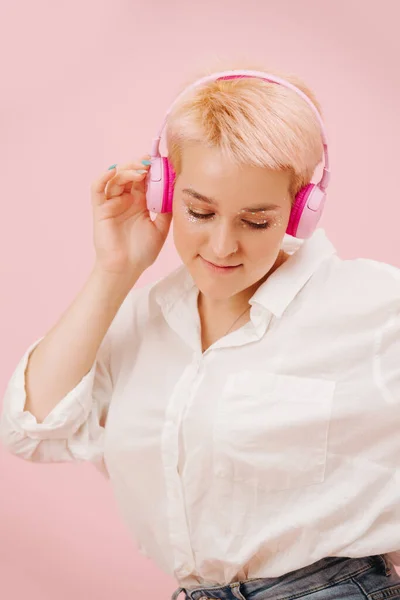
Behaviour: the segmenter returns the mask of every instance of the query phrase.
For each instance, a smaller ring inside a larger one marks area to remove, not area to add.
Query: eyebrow
[[[196,199],[211,205],[217,205],[217,202],[212,198],[206,196],[196,191],[191,188],[186,188],[181,191]],[[280,208],[280,206],[275,204],[265,204],[267,205],[251,207],[246,207],[242,209],[243,211],[254,212],[260,212],[271,211]]]

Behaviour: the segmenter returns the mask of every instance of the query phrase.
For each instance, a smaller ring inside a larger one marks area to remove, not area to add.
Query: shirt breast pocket
[[[214,463],[216,476],[270,491],[297,488],[323,482],[325,474],[329,426],[335,385],[334,381],[253,371],[229,375],[218,402],[214,427]]]

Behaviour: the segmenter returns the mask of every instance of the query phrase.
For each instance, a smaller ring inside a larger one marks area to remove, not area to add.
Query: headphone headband
[[[318,120],[320,128],[324,154],[324,165],[322,177],[318,185],[322,190],[326,190],[330,179],[328,146],[326,130],[320,114],[313,102],[309,99],[307,95],[294,85],[287,81],[274,75],[262,71],[252,70],[228,70],[215,73],[201,78],[186,87],[176,98],[170,106],[165,115],[164,119],[157,136],[152,143],[151,156],[160,156],[159,147],[162,133],[165,127],[168,116],[178,101],[189,91],[211,81],[226,79],[235,79],[252,77],[279,84],[294,91],[310,106]]]

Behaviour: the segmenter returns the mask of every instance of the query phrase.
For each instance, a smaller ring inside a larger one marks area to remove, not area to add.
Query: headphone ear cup
[[[172,203],[173,199],[174,187],[176,176],[175,172],[168,158],[164,157],[162,158],[163,164],[163,176],[164,180],[163,193],[163,197],[162,212],[167,213],[172,212]]]
[[[167,158],[159,156],[153,156],[151,159],[151,165],[146,180],[146,201],[148,210],[155,213],[163,213],[172,211],[172,201],[175,178],[175,173]]]
[[[162,211],[164,192],[164,178],[163,174],[164,168],[162,158],[161,156],[153,156],[151,159],[151,165],[146,178],[146,201],[148,210],[155,213],[160,213]]]
[[[326,198],[326,193],[318,185],[310,183],[303,187],[297,194],[292,208],[288,226],[286,232],[288,234],[298,238],[305,239],[311,236],[315,230],[322,215],[323,210]]]

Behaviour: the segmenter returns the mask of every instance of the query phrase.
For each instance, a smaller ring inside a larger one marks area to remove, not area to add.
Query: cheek
[[[176,248],[181,256],[184,255],[192,254],[194,249],[200,245],[204,239],[204,234],[198,224],[190,222],[185,215],[178,211],[173,217],[172,223],[173,229],[173,238]]]
[[[268,268],[270,264],[274,262],[279,252],[281,243],[281,236],[274,235],[269,231],[264,232],[257,232],[249,237],[252,238],[248,240],[245,249],[246,256],[251,263],[256,266],[261,268]]]
[[[267,232],[260,231],[260,232],[255,231],[248,234],[243,241],[243,248],[249,256],[256,258],[254,259],[265,257],[271,253],[271,240]]]

